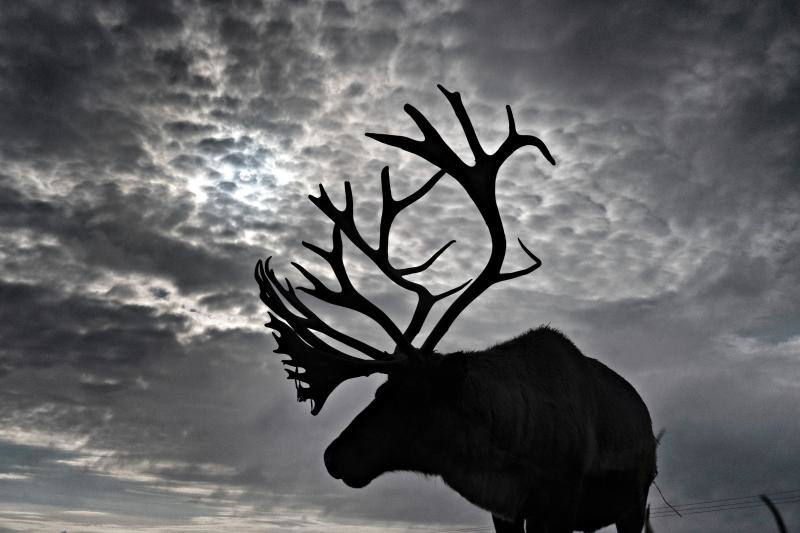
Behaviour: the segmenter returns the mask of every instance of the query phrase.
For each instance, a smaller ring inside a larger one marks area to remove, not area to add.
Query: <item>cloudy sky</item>
[[[601,359],[634,383],[650,407],[656,429],[667,429],[659,453],[659,486],[675,504],[800,489],[800,138],[800,17],[792,2],[440,2],[387,0],[327,1],[111,1],[5,2],[0,21],[0,531],[211,531],[342,532],[487,530],[490,515],[472,507],[438,481],[411,474],[387,475],[358,491],[326,475],[322,450],[369,399],[380,378],[349,382],[336,391],[320,415],[312,418],[283,375],[251,272],[257,259],[273,255],[276,270],[300,282],[288,262],[298,260],[324,275],[324,266],[299,245],[302,238],[328,246],[331,226],[306,198],[321,181],[339,203],[344,179],[352,180],[361,231],[376,236],[380,169],[388,163],[398,193],[417,187],[436,170],[427,164],[362,136],[365,131],[418,135],[402,106],[409,101],[425,113],[462,155],[467,146],[437,82],[460,92],[485,146],[493,150],[506,136],[505,103],[514,107],[518,131],[541,136],[559,163],[553,168],[532,149],[519,151],[501,170],[497,193],[510,243],[519,235],[545,262],[535,274],[494,288],[469,307],[440,345],[441,351],[488,346],[544,322],[564,330],[586,354]],[[422,260],[449,238],[458,239],[423,280],[438,291],[475,275],[488,253],[487,234],[464,192],[446,177],[428,197],[400,218],[392,235],[392,255],[405,266]],[[759,531],[772,526],[768,511],[760,507],[654,519],[657,532]],[[402,322],[412,302],[353,255],[350,272],[361,288]],[[336,316],[337,322],[379,342],[371,327]],[[790,528],[800,528],[800,505],[781,505]],[[525,257],[512,246],[505,263],[523,266]]]

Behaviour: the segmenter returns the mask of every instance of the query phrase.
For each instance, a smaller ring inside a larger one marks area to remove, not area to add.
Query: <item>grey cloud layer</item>
[[[381,166],[390,163],[395,194],[407,194],[435,171],[427,165],[362,137],[365,131],[418,135],[401,106],[409,101],[426,114],[461,155],[469,151],[436,82],[461,92],[485,147],[492,150],[506,134],[504,104],[513,105],[518,129],[542,136],[560,164],[552,170],[532,150],[518,153],[501,172],[498,194],[510,243],[518,234],[545,262],[536,275],[486,293],[455,325],[440,349],[483,347],[547,321],[565,330],[586,353],[606,361],[637,384],[667,435],[660,453],[660,485],[678,502],[794,488],[800,465],[791,452],[800,444],[793,413],[800,380],[800,205],[798,127],[800,44],[797,13],[784,3],[647,2],[596,3],[340,2],[195,2],[22,2],[5,6],[0,17],[0,295],[0,377],[3,457],[0,514],[22,505],[49,527],[69,509],[105,512],[96,523],[181,525],[200,517],[198,531],[235,512],[243,531],[266,520],[278,531],[393,522],[483,524],[486,518],[440,486],[411,476],[386,477],[364,491],[351,491],[325,476],[320,457],[325,444],[367,398],[374,381],[343,386],[317,419],[295,404],[265,330],[251,275],[255,258],[272,255],[282,273],[295,258],[325,270],[298,246],[302,238],[328,246],[330,227],[305,198],[322,181],[338,203],[342,202],[341,180],[352,179],[362,232],[376,235]],[[437,290],[473,276],[488,249],[485,231],[456,184],[445,179],[427,199],[398,219],[391,243],[400,264],[420,262],[450,238],[459,240],[424,278]],[[766,514],[740,511],[656,524],[658,531],[761,529]],[[400,320],[407,316],[410,302],[354,256],[355,281]],[[381,336],[358,320],[341,314],[334,320],[380,343]],[[510,246],[507,264],[521,266],[524,256]],[[74,497],[59,495],[62,481],[75,488]],[[790,524],[800,519],[796,509],[785,507]],[[128,491],[129,499],[109,499],[113,491]]]

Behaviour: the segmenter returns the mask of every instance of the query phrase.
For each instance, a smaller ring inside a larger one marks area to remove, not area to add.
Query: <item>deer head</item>
[[[314,205],[333,222],[332,249],[328,250],[306,242],[301,243],[328,263],[339,285],[339,290],[332,289],[296,262],[291,264],[309,281],[310,287],[295,287],[287,280],[282,284],[269,265],[270,259],[256,264],[255,276],[260,288],[260,297],[270,310],[268,324],[277,342],[276,353],[285,354],[288,378],[295,381],[298,401],[311,400],[311,414],[318,414],[332,391],[345,380],[378,372],[397,377],[398,381],[414,382],[413,376],[432,372],[441,365],[443,357],[433,352],[436,346],[462,311],[481,294],[494,284],[532,273],[542,262],[519,240],[520,246],[532,263],[521,270],[501,272],[506,250],[506,238],[496,199],[495,189],[497,174],[504,162],[517,150],[526,146],[536,147],[552,165],[555,161],[544,143],[536,136],[518,134],[510,106],[506,106],[509,132],[506,138],[494,153],[488,155],[481,145],[459,94],[439,87],[451,106],[464,132],[475,161],[470,165],[457,156],[423,114],[408,103],[404,109],[421,131],[423,139],[417,140],[395,135],[367,133],[370,138],[421,157],[440,169],[420,188],[405,198],[397,199],[392,194],[388,167],[383,168],[381,175],[383,205],[377,246],[373,247],[363,238],[354,221],[354,200],[349,182],[344,183],[345,205],[341,210],[334,205],[323,186],[319,186],[319,196],[308,196]],[[446,242],[426,262],[414,267],[396,268],[389,258],[389,236],[392,224],[399,213],[428,193],[446,173],[463,187],[487,226],[491,240],[491,253],[484,267],[475,278],[449,290],[437,294],[407,277],[428,269],[455,241]],[[381,309],[358,292],[349,278],[343,260],[343,234],[395,284],[417,295],[417,304],[409,323],[402,329]],[[394,344],[392,352],[383,351],[332,327],[311,310],[297,295],[298,290],[329,304],[346,308],[362,314],[378,324],[389,336]],[[455,294],[459,294],[433,326],[428,336],[420,342],[416,340],[434,304]],[[335,348],[321,338],[320,333],[369,358],[354,357]]]

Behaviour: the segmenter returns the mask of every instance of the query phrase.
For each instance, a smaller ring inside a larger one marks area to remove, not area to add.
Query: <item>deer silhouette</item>
[[[648,489],[656,474],[656,443],[648,410],[633,386],[601,362],[583,355],[573,343],[556,329],[541,327],[482,351],[439,354],[434,349],[460,313],[492,285],[531,273],[543,263],[519,240],[522,251],[531,259],[529,267],[503,272],[506,238],[496,198],[496,174],[507,159],[520,148],[534,146],[552,165],[556,163],[542,139],[517,132],[511,108],[506,106],[509,134],[492,155],[483,150],[460,96],[439,86],[459,121],[475,161],[472,166],[460,159],[420,111],[408,104],[404,108],[423,134],[422,140],[384,134],[366,133],[370,138],[421,157],[439,169],[421,188],[399,200],[392,195],[388,167],[382,168],[382,209],[377,247],[370,246],[355,226],[353,196],[349,182],[345,182],[345,208],[337,209],[321,184],[319,196],[309,198],[334,224],[331,251],[306,242],[301,243],[328,263],[340,287],[335,291],[297,263],[292,263],[312,286],[295,288],[288,280],[281,284],[268,262],[257,261],[255,275],[277,344],[276,353],[285,354],[288,378],[295,381],[298,401],[311,401],[311,413],[317,415],[332,391],[345,380],[380,372],[388,376],[370,403],[328,447],[323,457],[329,474],[358,489],[385,472],[406,470],[437,476],[470,502],[492,513],[496,531],[512,533],[590,531],[615,523],[619,533],[638,533],[644,527]],[[475,278],[437,295],[407,276],[427,270],[455,241],[448,241],[421,265],[398,269],[388,257],[391,225],[400,212],[427,194],[446,173],[462,186],[485,222],[492,243],[489,259]],[[402,330],[386,313],[356,290],[344,266],[342,233],[394,284],[416,294],[417,304],[407,325]],[[379,325],[390,336],[395,348],[387,352],[332,327],[303,302],[298,290],[326,303],[359,312]],[[422,342],[415,342],[434,304],[457,294]],[[332,346],[323,335],[369,358],[356,357]]]

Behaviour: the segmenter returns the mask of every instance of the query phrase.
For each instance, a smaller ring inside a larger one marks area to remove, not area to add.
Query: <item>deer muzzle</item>
[[[369,484],[374,477],[361,472],[357,460],[348,460],[347,456],[342,447],[341,443],[338,438],[332,442],[327,448],[324,453],[324,461],[327,471],[333,478],[342,480],[348,486],[352,488],[362,488]]]

